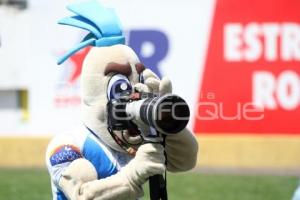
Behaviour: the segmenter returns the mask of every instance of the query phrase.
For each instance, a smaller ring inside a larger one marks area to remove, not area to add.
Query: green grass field
[[[191,173],[175,174],[168,174],[168,191],[170,200],[254,200],[290,200],[293,193],[298,183],[298,177],[270,176],[256,176],[224,175],[202,174],[203,173],[189,172]],[[47,200],[51,199],[50,186],[48,174],[45,170],[35,170],[0,169],[0,200]],[[147,189],[146,192],[146,197],[143,199],[149,199]]]

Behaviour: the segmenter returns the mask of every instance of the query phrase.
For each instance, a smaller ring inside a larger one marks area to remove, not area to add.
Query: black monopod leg
[[[149,178],[150,195],[150,199],[153,200],[166,200],[168,199],[167,194],[166,182],[163,176],[164,175],[155,175],[150,177]]]
[[[159,174],[149,177],[149,181],[150,199],[153,200],[168,200],[167,189],[167,180],[166,182],[167,176],[165,172],[165,178],[163,175]],[[163,135],[163,144],[162,144],[165,148],[165,135]],[[167,165],[167,156],[165,152],[166,163]]]

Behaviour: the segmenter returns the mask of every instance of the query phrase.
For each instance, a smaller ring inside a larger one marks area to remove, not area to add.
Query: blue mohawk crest
[[[76,16],[66,17],[58,21],[59,24],[73,26],[79,28],[84,29],[90,32],[89,34],[85,36],[83,40],[76,46],[70,50],[63,56],[56,62],[60,65],[61,64],[78,51],[90,45],[91,46],[101,47],[104,46],[111,46],[117,44],[125,44],[125,38],[123,35],[120,23],[118,18],[116,14],[113,9],[103,7],[97,0],[88,0],[80,3],[72,4],[67,6],[67,9],[76,14]]]

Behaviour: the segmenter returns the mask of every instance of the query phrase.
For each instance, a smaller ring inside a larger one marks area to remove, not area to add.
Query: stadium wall
[[[284,137],[270,136],[266,138],[257,136],[220,136],[202,135],[197,137],[200,145],[200,152],[198,159],[197,167],[201,169],[216,170],[221,170],[256,171],[285,172],[291,172],[295,173],[299,172],[299,166],[300,160],[298,153],[300,150],[300,137]],[[0,137],[0,167],[14,167],[18,168],[23,167],[45,167],[45,151],[50,138],[44,137]]]

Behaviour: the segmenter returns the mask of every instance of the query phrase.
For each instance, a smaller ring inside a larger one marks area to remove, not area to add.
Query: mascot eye
[[[119,74],[115,75],[110,79],[107,90],[107,95],[109,100],[112,99],[118,99],[124,92],[128,92],[131,93],[132,91],[132,87],[127,77],[123,75]]]

